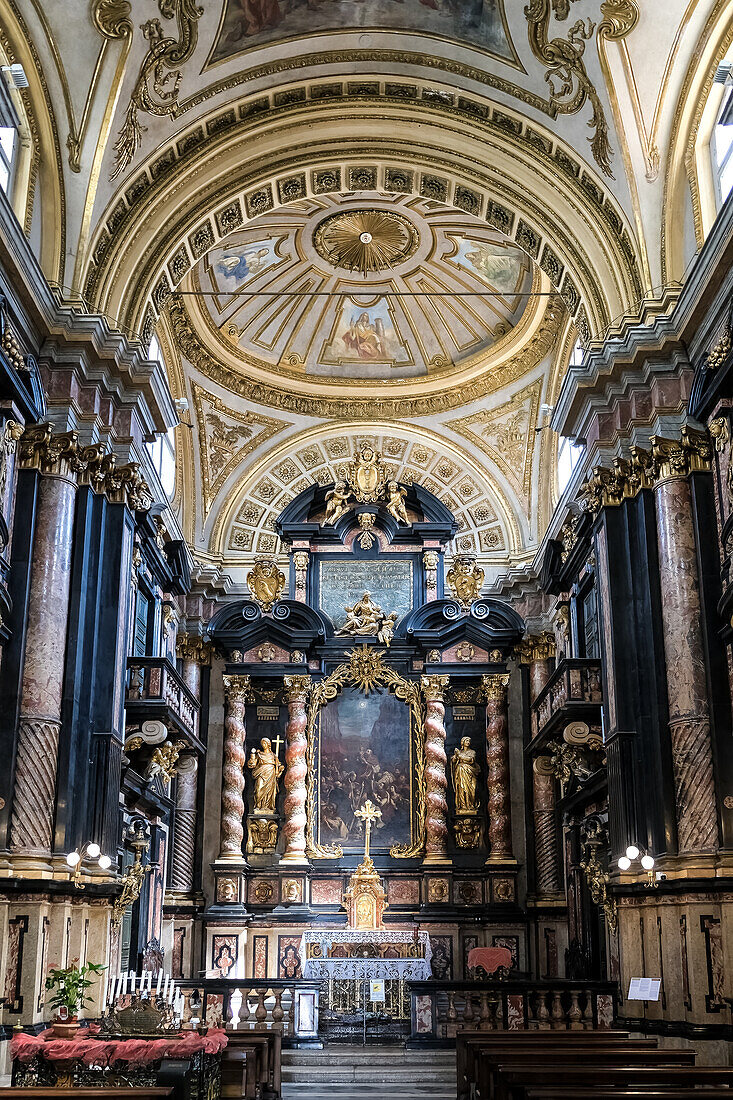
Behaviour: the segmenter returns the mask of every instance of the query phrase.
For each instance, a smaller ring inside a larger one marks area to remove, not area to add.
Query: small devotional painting
[[[362,851],[364,844],[364,823],[355,813],[370,799],[382,815],[373,822],[370,845],[372,851],[388,850],[392,845],[409,843],[411,836],[411,769],[410,712],[408,707],[386,691],[366,695],[347,686],[338,697],[320,711],[319,823],[320,843],[340,843],[345,851]]]
[[[502,0],[225,0],[220,27],[208,64],[230,58],[246,50],[272,41],[324,31],[337,31],[370,29],[396,29],[411,33],[421,32],[445,38],[451,38],[486,51],[509,64],[516,64],[516,55],[506,27]]]

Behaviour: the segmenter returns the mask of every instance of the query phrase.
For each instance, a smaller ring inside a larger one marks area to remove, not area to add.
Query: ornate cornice
[[[451,388],[441,393],[405,398],[370,396],[349,399],[341,396],[321,395],[310,397],[290,387],[252,381],[222,362],[202,343],[180,295],[175,294],[168,300],[169,317],[180,351],[198,371],[222,387],[252,402],[296,414],[326,417],[362,419],[398,419],[408,416],[425,416],[464,406],[517,379],[537,365],[553,347],[564,313],[561,309],[546,313],[537,332],[511,361],[503,365],[500,370],[487,372],[467,385]]]

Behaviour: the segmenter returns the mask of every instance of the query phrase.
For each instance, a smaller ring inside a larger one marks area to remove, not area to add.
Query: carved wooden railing
[[[532,720],[533,736],[538,736],[551,723],[561,715],[567,721],[577,718],[588,718],[588,711],[598,707],[598,720],[600,720],[600,707],[603,701],[600,660],[575,658],[561,661],[551,677],[532,705]]]
[[[411,1002],[411,1040],[452,1040],[460,1030],[590,1030],[611,1028],[616,1015],[617,985],[609,982],[578,982],[559,979],[538,981],[528,980],[510,980],[502,982],[434,981],[409,983]]]
[[[173,717],[180,729],[194,739],[198,739],[199,717],[199,702],[180,677],[175,667],[166,657],[128,657],[125,705],[129,722],[132,717],[138,720],[157,717],[165,710]]]
[[[239,1031],[280,1029],[285,1037],[294,1035],[294,991],[298,981],[286,979],[251,980],[230,978],[226,979],[207,978],[200,981],[175,980],[182,992],[184,1001],[184,1019],[189,1019],[193,1015],[213,1026],[222,1026]]]

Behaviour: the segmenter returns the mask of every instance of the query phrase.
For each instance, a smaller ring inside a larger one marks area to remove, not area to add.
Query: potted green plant
[[[94,984],[95,976],[107,969],[104,964],[86,963],[79,968],[77,959],[69,966],[62,968],[49,967],[44,988],[52,994],[46,999],[51,1007],[57,1009],[57,1016],[52,1022],[52,1029],[57,1037],[68,1039],[73,1038],[80,1025],[78,1015],[93,998],[87,995],[87,991]]]

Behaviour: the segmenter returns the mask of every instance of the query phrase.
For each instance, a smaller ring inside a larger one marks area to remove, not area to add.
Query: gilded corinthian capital
[[[224,675],[223,680],[225,696],[228,702],[242,701],[246,702],[250,695],[250,677],[247,675]]]
[[[285,699],[287,703],[306,700],[311,690],[312,682],[310,676],[295,675],[297,676],[285,676],[283,679],[285,690]]]
[[[506,700],[510,676],[507,672],[506,674],[488,674],[482,676],[482,692],[486,701],[503,702]]]
[[[447,691],[449,683],[449,677],[446,675],[425,675],[421,677],[421,687],[426,700],[443,701],[445,692]]]
[[[78,432],[74,431],[54,434],[50,424],[43,424],[26,429],[21,437],[19,447],[19,463],[22,468],[39,470],[41,473],[72,477],[83,468],[79,453]]]

